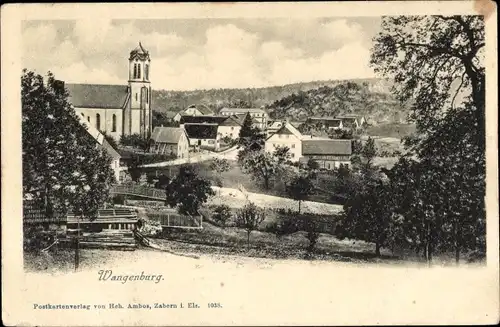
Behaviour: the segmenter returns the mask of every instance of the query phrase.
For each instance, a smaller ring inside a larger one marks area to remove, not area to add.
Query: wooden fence
[[[159,222],[162,227],[173,228],[181,228],[190,229],[192,228],[197,229],[201,229],[203,220],[201,215],[197,216],[181,215],[175,212],[157,212],[153,213],[149,213],[146,215],[150,218],[148,219]]]
[[[111,194],[120,194],[137,196],[155,199],[163,200],[166,198],[164,190],[142,186],[134,185],[115,185],[111,190]]]

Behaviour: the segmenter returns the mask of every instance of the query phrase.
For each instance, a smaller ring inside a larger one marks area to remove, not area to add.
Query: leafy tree
[[[165,175],[166,174],[162,174],[158,177],[158,181],[155,184],[155,188],[161,189],[166,187],[170,182],[170,180],[169,176]]]
[[[315,171],[313,170],[318,170],[319,168],[319,164],[316,160],[312,159],[309,159],[307,163],[307,168],[310,170]]]
[[[455,247],[457,263],[460,258],[460,250],[467,249],[483,251],[485,216],[484,206],[485,188],[485,104],[484,100],[485,86],[484,51],[484,18],[480,16],[406,16],[401,17],[385,17],[382,22],[382,29],[374,43],[371,62],[376,71],[396,81],[393,92],[399,100],[410,104],[410,119],[416,123],[417,131],[413,138],[406,138],[405,145],[413,159],[403,161],[394,173],[401,184],[413,185],[413,204],[408,204],[404,214],[406,219],[419,219],[424,217],[423,224],[416,225],[415,234],[421,235],[419,239],[425,246],[426,257],[429,262],[436,247]],[[404,177],[407,170],[413,173]],[[412,176],[417,179],[409,180]]]
[[[133,153],[131,157],[127,162],[127,170],[132,180],[133,181],[137,183],[138,182],[139,182],[142,175],[142,169],[139,167],[143,164],[142,157],[134,153]]]
[[[166,202],[169,206],[178,208],[179,213],[190,215],[197,215],[200,206],[208,200],[209,196],[215,195],[215,192],[211,189],[211,183],[199,177],[195,170],[190,165],[184,165],[180,167],[178,175],[170,181],[166,188]]]
[[[230,219],[232,215],[230,207],[227,205],[223,204],[215,207],[213,211],[212,217],[221,227],[225,227],[226,223]]]
[[[309,241],[308,252],[313,252],[320,234],[318,230],[317,222],[313,219],[307,219],[303,220],[303,228],[306,232],[306,237]]]
[[[301,202],[306,199],[308,195],[312,193],[313,189],[313,185],[309,176],[296,176],[287,187],[287,194],[299,203],[298,212],[300,215],[301,207]]]
[[[348,199],[344,207],[345,214],[336,230],[337,236],[353,238],[375,243],[375,254],[380,257],[380,250],[382,246],[387,245],[389,238],[389,228],[392,218],[392,208],[390,205],[390,198],[391,194],[387,185],[381,180],[371,180],[368,184]]]
[[[250,235],[252,231],[256,230],[259,226],[264,220],[265,216],[264,212],[257,208],[255,204],[251,202],[247,203],[242,209],[238,210],[236,217],[236,224],[239,228],[243,228],[247,233],[247,245],[249,249],[250,243]]]
[[[230,165],[228,160],[223,158],[222,159],[218,158],[216,158],[211,162],[210,167],[210,169],[217,172],[218,176],[218,182],[220,187],[222,187],[221,174],[230,170]]]
[[[39,75],[24,69],[21,77],[22,127],[23,193],[24,197],[30,197],[45,208],[47,216],[52,216],[55,212],[66,213],[69,209],[76,215],[94,217],[98,209],[108,200],[110,185],[115,182],[113,172],[110,165],[111,159],[102,147],[96,147],[96,141],[88,132],[85,126],[81,124],[74,110],[68,100],[68,93],[49,71],[46,81]]]
[[[251,151],[243,158],[241,164],[244,171],[252,175],[255,180],[262,180],[264,183],[264,189],[269,190],[271,185],[270,182],[284,170],[286,160],[290,157],[287,149],[277,149],[274,153],[270,153],[262,151]]]

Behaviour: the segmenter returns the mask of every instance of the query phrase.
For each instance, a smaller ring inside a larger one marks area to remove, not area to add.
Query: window
[[[231,131],[235,130],[234,129],[234,127],[231,127]]]
[[[138,94],[136,91],[135,95],[135,99],[137,102],[138,98]]]
[[[82,117],[84,117],[84,113],[81,113]]]
[[[149,103],[149,93],[147,88],[145,89],[146,99],[146,103]]]
[[[147,63],[145,66],[145,79],[148,80],[149,80],[149,66]]]
[[[208,140],[208,144],[213,144],[216,142],[213,140]]]
[[[291,153],[291,157],[294,158],[295,157],[295,153]]]
[[[98,112],[96,115],[96,127],[99,131],[100,129],[100,115]]]
[[[139,80],[141,77],[141,66],[142,65],[138,64],[137,77]]]
[[[282,138],[282,134],[278,134],[280,135],[277,137]]]
[[[137,63],[134,63],[134,70],[133,77],[134,79],[138,78],[137,75],[138,77],[137,70],[137,65],[138,67]]]
[[[295,148],[295,144],[292,144],[291,147],[293,150]]]
[[[90,124],[90,116],[88,116],[87,119]]]

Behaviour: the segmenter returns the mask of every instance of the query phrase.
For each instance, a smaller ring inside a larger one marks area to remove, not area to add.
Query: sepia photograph
[[[138,16],[45,17],[29,19],[19,15],[17,70],[9,69],[20,107],[6,108],[19,118],[19,142],[7,144],[2,124],[2,176],[4,180],[6,147],[19,143],[19,209],[20,271],[27,283],[40,290],[21,310],[46,325],[83,324],[65,319],[100,314],[113,315],[113,320],[93,320],[91,325],[128,324],[276,324],[439,323],[456,311],[454,306],[418,321],[404,316],[391,320],[374,316],[367,303],[384,301],[371,295],[360,302],[361,320],[327,317],[323,314],[355,303],[333,306],[330,298],[337,289],[343,296],[363,297],[370,289],[355,286],[349,276],[337,277],[342,269],[353,269],[352,278],[361,278],[376,268],[393,272],[399,277],[373,287],[412,281],[403,275],[409,269],[420,274],[446,269],[438,278],[452,277],[455,271],[496,272],[498,255],[498,179],[487,179],[487,166],[497,167],[496,102],[487,102],[486,92],[496,93],[496,85],[487,84],[489,74],[496,73],[496,37],[486,36],[487,19],[496,21],[496,12],[471,10],[464,14],[436,10],[428,14],[340,14],[330,10],[310,15],[273,16],[259,15],[263,8],[281,4],[255,4],[256,16],[228,15],[229,9],[206,3],[191,17],[179,14],[148,17],[140,9]],[[264,310],[259,295],[276,293],[287,301],[288,310],[297,310],[292,298],[310,297],[309,319],[293,319],[270,297],[269,317],[251,318],[251,310]],[[492,281],[488,303],[476,317],[498,321],[498,275]],[[478,297],[484,295],[470,285],[462,288]],[[241,12],[252,7],[249,3],[233,5]],[[389,286],[394,294],[410,294],[395,286]],[[156,320],[167,312],[177,320]],[[233,319],[220,321],[230,307]],[[361,285],[377,284],[376,275]],[[2,66],[7,45],[2,39]],[[316,307],[324,316],[311,318]],[[2,182],[2,194],[12,187]],[[328,292],[320,295],[322,282]],[[98,4],[85,10],[97,11]],[[394,297],[387,305],[398,303]]]

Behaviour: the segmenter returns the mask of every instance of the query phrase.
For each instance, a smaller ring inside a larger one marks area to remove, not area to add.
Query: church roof
[[[149,57],[149,52],[146,50],[145,49],[139,41],[139,45],[134,49],[130,52],[130,59],[132,59],[136,57],[136,56],[140,58],[141,59],[148,59]]]
[[[125,107],[127,101],[128,91],[128,85],[112,85],[90,84],[66,84],[66,88],[69,93],[69,100],[73,105],[74,107],[87,108],[118,109]]]

